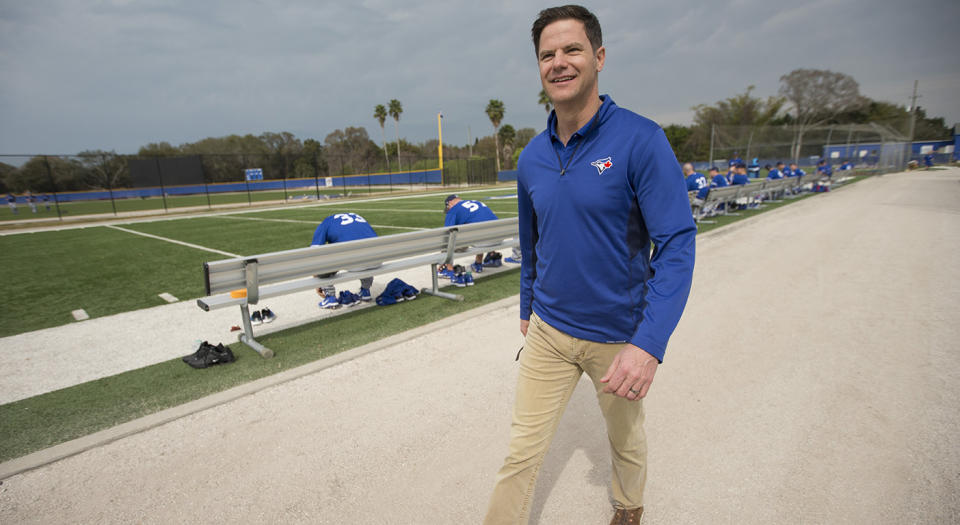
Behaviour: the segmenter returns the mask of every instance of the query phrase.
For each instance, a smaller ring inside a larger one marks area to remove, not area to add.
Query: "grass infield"
[[[0,461],[5,461],[181,404],[257,379],[333,355],[516,294],[519,288],[519,273],[516,269],[481,278],[476,286],[456,290],[466,298],[459,302],[423,295],[415,301],[387,307],[370,307],[258,338],[265,345],[276,351],[274,359],[262,359],[252,350],[238,343],[230,344],[238,360],[234,363],[203,370],[195,370],[176,359],[40,395],[0,406]],[[435,197],[428,202],[413,199],[402,204],[364,203],[362,215],[376,225],[376,217],[396,226],[404,215],[396,209],[415,210],[437,205]],[[739,216],[714,216],[715,223],[698,225],[699,234],[817,195],[808,193],[779,203],[769,203],[761,209],[742,210]],[[198,218],[182,220],[190,227],[173,226],[175,232],[205,241],[205,230],[223,230],[229,219]],[[310,221],[334,212],[328,208],[322,211],[290,210],[263,212],[265,217]],[[171,220],[127,226],[159,235],[169,232]],[[99,241],[104,260],[114,256],[121,245],[109,234]],[[214,260],[207,254],[194,253],[198,266],[185,265],[184,282],[194,281],[201,260]],[[217,245],[256,254],[243,239],[227,235],[230,240]],[[300,246],[304,232],[312,232],[313,226],[308,223],[286,232]],[[51,242],[67,242],[54,236],[36,245],[17,244],[20,250],[37,250]],[[506,201],[504,210],[494,209],[500,216],[509,216],[509,206],[516,206],[515,201]],[[428,222],[435,223],[441,216],[427,209]],[[187,297],[198,283],[185,284]],[[386,216],[378,217],[376,209],[385,209]],[[55,265],[56,256],[47,256],[48,260]],[[283,241],[271,240],[279,246],[282,250]],[[166,245],[166,250],[174,250],[177,245]],[[66,253],[72,249],[69,245],[62,248]],[[77,242],[83,244],[88,241],[81,237]],[[137,270],[118,268],[117,272]],[[343,209],[361,208],[360,204]]]
[[[159,294],[169,293],[183,301],[203,296],[202,262],[224,259],[225,255],[130,233],[104,226],[0,235],[0,265],[9,275],[18,277],[4,282],[4,299],[0,304],[0,337],[73,323],[72,310],[83,309],[92,318],[166,304]],[[238,255],[251,255],[308,246],[317,225],[329,214],[356,211],[372,223],[380,236],[443,226],[443,196],[432,195],[413,198],[397,198],[363,202],[337,202],[272,210],[212,215],[119,224],[122,228]],[[516,217],[516,199],[490,199],[484,201],[500,218]],[[509,187],[467,194],[471,199],[516,192]]]

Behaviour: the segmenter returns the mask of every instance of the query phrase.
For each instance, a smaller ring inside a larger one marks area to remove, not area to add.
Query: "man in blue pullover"
[[[519,328],[524,335],[508,456],[499,472],[485,523],[527,523],[536,475],[567,402],[584,371],[591,378],[606,425],[612,455],[612,493],[615,511],[612,523],[639,523],[647,465],[642,403],[685,306],[692,279],[696,231],[679,165],[662,130],[656,123],[617,106],[609,95],[599,96],[598,77],[606,58],[597,17],[578,5],[542,10],[532,29],[541,82],[554,107],[545,130],[525,147],[518,162],[519,233],[522,255]]]

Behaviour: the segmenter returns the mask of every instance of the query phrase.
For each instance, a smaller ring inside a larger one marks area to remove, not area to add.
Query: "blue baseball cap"
[[[447,196],[444,202],[444,207],[446,212],[447,211],[447,207],[451,201],[458,198],[458,195],[454,194],[450,194],[452,195]]]

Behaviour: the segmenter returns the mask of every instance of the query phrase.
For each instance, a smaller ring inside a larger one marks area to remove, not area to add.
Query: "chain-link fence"
[[[701,170],[713,165],[722,169],[737,158],[747,164],[774,165],[778,162],[796,163],[801,167],[811,167],[823,160],[832,165],[842,165],[847,164],[860,171],[881,172],[904,170],[911,157],[910,145],[905,137],[890,127],[874,123],[802,128],[798,126],[714,126],[708,131],[703,129],[688,139],[701,151],[705,152],[708,158],[694,161],[695,168]]]
[[[0,176],[9,212],[0,216],[5,220],[31,218],[58,218],[106,214],[116,216],[126,213],[203,209],[271,203],[292,203],[398,192],[420,191],[437,188],[496,184],[497,176],[494,159],[481,158],[445,158],[442,171],[437,158],[405,158],[401,166],[366,161],[360,162],[347,156],[308,154],[209,154],[154,157],[98,153],[81,155],[0,156]]]

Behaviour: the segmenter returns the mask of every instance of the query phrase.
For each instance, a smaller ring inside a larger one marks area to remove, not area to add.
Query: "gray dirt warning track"
[[[960,420],[960,275],[960,169],[880,176],[700,238],[693,293],[646,403],[650,458],[645,523],[956,523],[960,518]],[[3,481],[0,487],[0,523],[479,523],[497,470],[504,455],[516,372],[517,308],[514,298],[478,317],[463,319],[391,347],[192,415]],[[610,515],[608,496],[609,461],[602,423],[586,378],[574,395],[542,469],[531,522],[545,524],[606,523]]]

